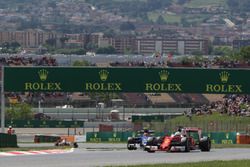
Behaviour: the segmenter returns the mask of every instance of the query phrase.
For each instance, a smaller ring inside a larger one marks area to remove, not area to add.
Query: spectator
[[[14,128],[13,130],[12,126],[9,126],[8,130],[7,131],[8,134],[11,135],[15,133]]]

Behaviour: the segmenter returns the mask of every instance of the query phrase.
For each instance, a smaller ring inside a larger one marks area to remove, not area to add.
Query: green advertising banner
[[[181,68],[97,68],[51,67],[4,67],[4,90],[7,92],[31,92],[35,91],[40,92],[101,92],[159,92],[194,93],[213,93],[229,94],[233,93],[242,94],[250,94],[250,70],[244,69],[195,69],[187,68],[189,69]]]
[[[87,142],[126,142],[129,136],[130,137],[137,137],[138,132],[87,132],[86,137]],[[203,133],[203,136],[207,136],[210,137],[212,144],[236,144],[236,132],[227,132],[229,133],[223,132],[214,132],[206,133],[207,132]],[[160,132],[156,132],[155,131],[154,136],[162,136],[166,135],[166,133]],[[171,133],[167,133],[167,135],[171,135]]]
[[[89,142],[126,142],[128,138],[132,136],[132,132],[87,132],[86,135],[86,141]]]
[[[84,125],[84,121],[63,121],[45,120],[8,120],[4,122],[6,123],[5,127],[11,126],[15,128],[76,128],[83,127]]]
[[[206,136],[210,137],[212,144],[236,144],[236,132],[212,132],[208,133],[203,133],[204,136]]]

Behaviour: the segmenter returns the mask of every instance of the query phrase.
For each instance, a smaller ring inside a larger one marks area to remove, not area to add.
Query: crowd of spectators
[[[0,65],[9,66],[57,66],[58,64],[55,58],[45,56],[41,57],[30,57],[16,56],[13,56],[9,57],[1,57],[0,60]]]
[[[232,94],[234,95],[226,95],[222,103],[222,109],[221,113],[225,113],[229,115],[244,116],[250,116],[250,96],[246,95],[236,95]]]
[[[181,67],[200,68],[250,68],[250,61],[245,62],[239,61],[231,61],[215,59],[211,59],[213,60],[195,61],[196,60],[190,61],[166,61],[160,60],[151,62],[141,61],[136,61],[118,62],[118,61],[110,63],[111,66],[133,67]]]
[[[111,66],[118,67],[116,66],[123,67],[165,67],[166,65],[164,61],[149,62],[141,61],[135,61],[119,62],[118,61],[110,63]]]
[[[191,117],[193,115],[206,115],[211,114],[214,112],[218,112],[221,114],[226,114],[230,116],[250,116],[250,96],[248,95],[239,95],[234,94],[230,95],[225,95],[223,99],[221,101],[217,101],[210,104],[209,105],[205,104],[201,106],[196,108],[194,107],[189,111],[185,111],[184,113],[187,117]]]

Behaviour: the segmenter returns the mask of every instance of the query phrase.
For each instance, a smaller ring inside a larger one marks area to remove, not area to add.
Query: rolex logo
[[[226,133],[226,139],[229,139],[229,133]]]
[[[165,82],[166,81],[168,80],[169,72],[165,70],[163,70],[159,72],[159,74],[161,81]]]
[[[220,78],[221,82],[225,83],[229,81],[228,80],[230,75],[228,72],[224,71],[219,74],[220,76]]]
[[[113,133],[113,137],[116,138],[117,136],[117,134],[115,133]]]
[[[39,77],[41,81],[45,81],[47,78],[49,72],[47,70],[43,69],[42,69],[38,71]]]
[[[108,77],[109,73],[107,70],[101,70],[99,73],[100,78],[102,81],[106,81]]]

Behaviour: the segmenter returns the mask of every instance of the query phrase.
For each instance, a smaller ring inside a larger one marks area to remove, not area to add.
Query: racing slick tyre
[[[150,149],[146,151],[149,153],[155,153],[155,151],[154,150],[150,150]]]
[[[150,147],[146,146],[144,149],[144,151],[147,151],[149,153],[154,153],[155,151],[156,150],[151,150]]]
[[[186,139],[185,143],[184,147],[185,145],[185,152],[190,152],[190,145],[188,139]]]
[[[74,142],[73,145],[74,148],[78,148],[78,143]]]
[[[127,145],[127,149],[130,150],[137,150],[137,147],[135,145],[131,145],[129,142]]]
[[[205,140],[200,141],[199,146],[201,150],[201,151],[205,152],[209,152],[211,148],[211,142],[210,138],[206,138]]]
[[[128,139],[127,145],[127,149],[130,150],[136,150],[137,148],[135,144],[136,140],[135,142],[134,138],[130,137]]]
[[[147,151],[149,153],[154,153],[155,151],[156,150],[151,150],[152,145],[153,146],[157,146],[157,139],[154,137],[149,137],[147,141],[147,143],[144,149],[144,151]]]

